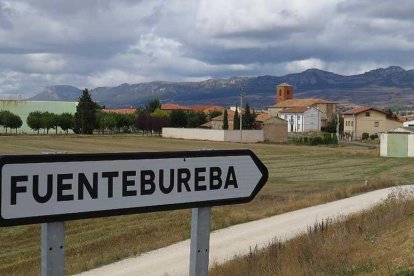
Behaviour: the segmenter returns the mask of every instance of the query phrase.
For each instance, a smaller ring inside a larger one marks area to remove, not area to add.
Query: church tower
[[[276,96],[276,103],[279,103],[289,99],[293,99],[293,86],[286,83],[282,83],[282,84],[277,85]]]

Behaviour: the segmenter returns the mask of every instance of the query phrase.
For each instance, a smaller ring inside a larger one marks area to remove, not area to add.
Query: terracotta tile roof
[[[191,110],[191,108],[186,106],[182,106],[177,104],[168,103],[166,104],[162,104],[161,106],[161,110],[187,110],[187,111]]]
[[[299,106],[297,107],[287,108],[282,111],[278,112],[281,113],[303,113],[310,109],[309,107],[305,106]]]
[[[193,106],[192,109],[193,111],[198,112],[205,112],[206,114],[210,113],[214,111],[224,111],[225,108],[220,106],[214,105],[200,105],[198,106]]]
[[[108,113],[112,113],[129,114],[133,114],[137,111],[136,110],[135,108],[126,108],[122,109],[102,109],[102,112]]]
[[[358,107],[360,108],[355,108],[344,112],[341,114],[346,115],[354,115],[370,110],[374,110],[382,113],[387,114],[385,111],[377,108],[371,107]]]
[[[270,118],[269,114],[266,112],[262,112],[258,114],[256,118],[256,121],[261,122],[263,122]]]
[[[332,104],[335,102],[331,102],[323,99],[313,98],[308,98],[304,99],[291,99],[280,102],[274,105],[273,107],[280,108],[285,108],[302,106],[306,106],[307,107],[316,104],[320,103],[325,104]]]

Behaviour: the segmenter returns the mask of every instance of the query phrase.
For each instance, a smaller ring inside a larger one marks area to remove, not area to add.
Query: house
[[[288,122],[285,120],[278,117],[274,117],[266,120],[263,123],[264,140],[268,142],[281,143],[286,143],[288,140]]]
[[[332,121],[337,113],[337,106],[335,102],[328,101],[323,99],[316,98],[294,99],[293,96],[294,91],[292,86],[288,84],[284,83],[277,86],[276,97],[276,104],[268,108],[268,112],[271,117],[280,117],[280,112],[284,111],[284,110],[293,108],[306,107],[312,107],[320,111],[321,121],[321,127],[326,127],[328,123]]]
[[[377,108],[371,107],[362,107],[358,108],[352,109],[342,113],[344,120],[344,133],[350,137],[354,140],[358,140],[362,138],[362,133],[375,134],[382,133],[392,129],[398,128],[403,126],[402,122],[397,118],[388,116],[388,113],[383,110]]]
[[[403,127],[414,127],[414,120],[411,120],[403,122]]]
[[[191,108],[186,106],[182,106],[177,104],[169,103],[165,103],[167,104],[162,104],[160,109],[165,111],[180,110],[186,111],[190,111],[193,109]]]
[[[225,108],[220,106],[214,105],[200,105],[196,106],[193,106],[192,109],[195,112],[203,112],[207,115],[208,115],[216,111],[223,112]]]
[[[322,112],[314,107],[298,106],[300,107],[288,108],[283,110],[279,112],[279,117],[287,121],[288,123],[287,128],[288,132],[302,132],[300,133],[311,131],[320,131],[322,126]]]
[[[256,117],[255,120],[256,121],[255,128],[258,129],[263,129],[264,125],[264,122],[270,118],[269,114],[266,112],[259,112]]]
[[[200,127],[208,128],[206,127],[210,127],[213,129],[222,129],[223,125],[224,114],[221,115],[213,118],[212,117],[211,121],[204,124]],[[227,112],[228,116],[228,120],[229,130],[233,130],[234,122],[234,116],[235,112],[231,110],[228,109]]]

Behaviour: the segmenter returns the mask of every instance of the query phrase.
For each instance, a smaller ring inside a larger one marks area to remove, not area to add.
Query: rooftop
[[[323,104],[334,104],[334,102],[331,102],[323,99],[315,98],[306,98],[304,99],[289,99],[278,103],[273,106],[273,107],[280,108],[299,107],[299,106],[306,107],[316,104],[322,103]]]

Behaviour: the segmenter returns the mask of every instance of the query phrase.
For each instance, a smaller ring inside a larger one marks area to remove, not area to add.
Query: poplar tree
[[[223,119],[223,124],[222,128],[223,130],[227,130],[229,129],[228,118],[228,114],[227,109],[224,110]]]
[[[238,109],[236,105],[236,110],[234,114],[234,116],[233,123],[234,121],[233,129],[236,130],[240,129],[240,120],[238,112]]]

